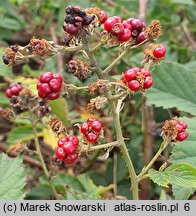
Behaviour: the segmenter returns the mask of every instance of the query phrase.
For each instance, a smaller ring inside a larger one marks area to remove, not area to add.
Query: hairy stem
[[[132,161],[129,154],[125,143],[124,140],[121,128],[121,125],[119,117],[119,113],[117,113],[115,101],[110,98],[112,97],[110,92],[106,92],[106,97],[108,100],[111,111],[112,112],[113,122],[115,128],[118,144],[119,142],[119,147],[126,163],[129,173],[129,177],[131,178],[132,186],[132,196],[134,200],[138,200],[139,199],[138,192],[138,185],[137,178]],[[103,72],[98,63],[94,55],[89,49],[88,45],[88,41],[86,37],[83,39],[83,43],[84,49],[85,51],[88,56],[92,66],[94,67],[97,74],[100,79],[107,79],[107,77],[106,72],[110,72],[108,68],[107,71]]]
[[[147,39],[142,42],[138,44],[134,45],[130,47],[128,47],[114,60],[103,72],[103,74],[107,74],[108,73],[112,70],[115,65],[116,67],[116,65],[128,52],[129,51],[138,47],[148,42],[150,40],[148,39]]]
[[[32,109],[29,109],[30,121],[31,121],[33,133],[35,145],[37,154],[41,164],[43,170],[46,177],[48,181],[48,183],[53,192],[55,199],[58,199],[58,194],[57,194],[54,186],[51,182],[50,179],[50,175],[45,164],[41,151],[39,141],[37,134],[37,129],[36,131],[35,123],[33,118],[33,114],[31,110]]]

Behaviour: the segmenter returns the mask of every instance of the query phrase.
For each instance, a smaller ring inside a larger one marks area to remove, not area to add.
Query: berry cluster
[[[76,7],[68,6],[65,11],[66,13],[66,15],[63,26],[64,31],[71,35],[75,36],[81,28],[89,25],[93,21],[94,17],[93,15],[88,14],[84,11],[79,8],[81,7],[75,6]]]
[[[119,42],[127,42],[131,37],[134,38],[137,43],[140,43],[146,39],[148,39],[147,38],[146,34],[142,31],[145,26],[145,24],[139,19],[132,18],[128,18],[128,19],[123,21],[121,17],[115,16],[114,16],[107,19],[104,24],[104,29],[112,34],[118,38]]]
[[[22,89],[22,86],[20,84],[16,83],[11,83],[9,87],[6,91],[5,93],[8,98],[12,98],[13,95],[17,96]]]
[[[175,141],[181,141],[179,142],[186,140],[188,137],[188,132],[186,131],[187,127],[187,126],[186,122],[182,121],[172,120],[173,125],[175,125],[178,131],[178,133],[175,139],[177,140]]]
[[[86,121],[88,122],[83,123],[80,127],[80,130],[82,134],[84,134],[85,137],[87,142],[92,143],[96,143],[99,137],[100,133],[102,129],[102,125],[100,121],[99,121],[95,118],[90,118]]]
[[[58,140],[58,146],[55,153],[56,158],[60,159],[58,160],[63,160],[65,164],[71,164],[77,160],[78,156],[77,152],[76,152],[79,141],[77,137],[75,136],[71,136],[67,137],[63,137]]]
[[[59,75],[54,73],[54,74],[50,72],[46,72],[40,76],[38,84],[37,83],[38,94],[40,98],[45,99],[53,100],[58,98],[59,97],[59,93],[62,87],[62,77]]]
[[[140,90],[144,91],[148,89],[152,86],[153,82],[153,77],[152,79],[151,74],[149,70],[145,68],[140,69],[142,68],[135,67],[128,70],[123,74],[124,83],[128,86],[130,90],[136,92]]]

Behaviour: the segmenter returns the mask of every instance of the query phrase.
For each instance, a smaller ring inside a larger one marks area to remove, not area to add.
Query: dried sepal
[[[15,113],[13,112],[14,111],[8,108],[4,108],[0,107],[0,117],[5,119],[10,120],[14,118],[15,118]]]
[[[48,124],[52,130],[57,136],[57,137],[62,133],[67,134],[66,131],[66,129],[62,122],[56,117],[51,117],[49,121],[46,122],[46,124]]]
[[[89,103],[87,105],[87,111],[92,114],[96,113],[94,112],[101,109],[101,105],[107,100],[107,98],[98,96],[98,97],[91,99]]]
[[[69,61],[69,62],[67,66],[68,72],[73,74],[75,76],[81,81],[83,81],[87,79],[92,74],[92,70],[89,64],[86,63],[79,60],[73,60]]]
[[[174,124],[174,120],[166,120],[164,123],[163,127],[162,125],[163,133],[164,137],[167,138],[171,138],[171,140],[175,140],[178,134],[178,130],[175,123]]]
[[[38,102],[38,97],[31,92],[32,91],[26,88],[23,88],[20,92],[18,96],[13,95],[11,99],[10,98],[10,103],[13,108],[14,108],[14,112],[19,113],[20,113],[27,110],[32,109],[36,106],[37,106]]]
[[[101,10],[97,7],[91,7],[86,9],[85,10],[86,14],[87,13],[95,16],[96,24],[96,25],[100,25],[102,20]]]
[[[144,31],[148,38],[154,40],[155,40],[160,36],[162,35],[162,29],[160,23],[160,21],[158,20],[152,20],[149,26],[146,27]]]
[[[108,80],[106,80],[98,79],[97,81],[90,84],[89,89],[89,90],[91,94],[98,93],[102,94],[108,91],[111,87],[111,85]]]
[[[53,55],[54,52],[56,52],[52,44],[54,44],[44,39],[40,39],[32,38],[30,41],[29,45],[31,46],[32,50],[32,54],[46,58],[47,58]]]

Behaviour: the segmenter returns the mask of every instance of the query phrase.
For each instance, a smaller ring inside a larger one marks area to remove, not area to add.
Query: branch
[[[52,190],[54,195],[55,199],[58,199],[58,195],[54,186],[51,182],[50,179],[50,175],[45,164],[42,154],[39,141],[38,138],[36,129],[35,124],[33,117],[33,114],[30,108],[29,109],[29,114],[31,121],[31,122],[33,133],[34,140],[37,154],[39,159],[41,163],[42,168],[46,177],[48,181],[48,183]]]
[[[121,128],[121,122],[120,124],[119,114],[116,109],[116,105],[113,99],[112,101],[111,98],[112,97],[110,92],[106,92],[106,97],[108,100],[112,115],[118,143],[119,143],[119,147],[124,158],[129,172],[129,177],[131,178],[132,186],[132,191],[133,199],[137,200],[139,199],[138,194],[138,185],[137,178],[132,161],[129,154],[125,144]],[[97,74],[100,79],[107,79],[106,73],[103,72],[98,63],[94,55],[89,49],[88,45],[88,41],[87,37],[84,37],[83,39],[83,43],[84,49],[89,58],[90,61],[92,66],[94,67]]]
[[[115,141],[110,143],[104,144],[103,144],[91,147],[90,148],[85,146],[82,148],[82,152],[93,151],[100,150],[98,149],[103,149],[111,147],[118,146],[119,145],[118,141]]]
[[[128,52],[129,51],[133,49],[137,48],[142,45],[148,42],[150,40],[148,39],[145,40],[139,44],[131,46],[132,47],[127,47],[115,60],[102,72],[105,74],[109,73],[113,68]]]

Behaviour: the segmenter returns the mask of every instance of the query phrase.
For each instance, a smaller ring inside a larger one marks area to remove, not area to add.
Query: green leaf
[[[195,131],[196,127],[196,120],[195,118],[191,119],[187,118],[181,118],[179,119],[186,122],[188,126],[187,131],[189,135],[188,139],[182,142],[180,142],[176,143],[174,149],[173,147],[171,158],[170,156],[170,161],[173,163],[188,163],[196,167],[196,135]]]
[[[73,189],[77,191],[85,192],[85,190],[82,185],[76,177],[66,174],[62,173],[61,173],[57,175],[52,181],[55,186],[64,185],[64,186],[67,185],[71,187]]]
[[[168,187],[168,185],[170,181],[170,175],[169,175],[166,173],[155,171],[157,170],[150,169],[148,172],[149,175],[151,180],[155,183],[159,185],[164,187]]]
[[[169,175],[170,175],[170,184],[175,185],[182,187],[189,188],[196,188],[196,168],[190,165],[191,164],[185,164],[181,163],[177,164],[178,163],[174,164],[165,169],[163,172]]]
[[[8,106],[9,104],[9,100],[5,95],[5,93],[0,92],[0,105],[4,106]]]
[[[195,188],[187,188],[181,187],[174,185],[172,187],[172,191],[174,196],[176,200],[186,200],[195,192]]]
[[[63,123],[65,126],[69,125],[68,114],[68,106],[66,100],[64,98],[60,98],[49,102],[50,107],[52,108],[52,113],[58,117]]]
[[[21,141],[27,141],[33,139],[33,135],[31,126],[20,126],[18,127],[17,127],[12,130],[8,133],[7,142],[10,145],[16,144],[16,142]],[[42,133],[39,129],[37,134],[39,138],[41,135],[42,137]]]
[[[25,180],[24,169],[21,156],[15,159],[12,159],[7,156],[7,155],[2,153],[0,156],[0,200],[20,200],[24,198],[25,194],[23,190],[23,189],[25,185]]]
[[[154,80],[153,87],[146,93],[149,103],[153,104],[158,107],[162,106],[166,109],[175,107],[181,111],[188,112],[196,116],[196,96],[195,98],[196,90],[196,75],[191,70],[184,66],[180,64],[173,62],[164,62],[155,68],[152,75]]]
[[[11,68],[4,64],[2,60],[0,60],[0,76],[7,76],[12,78],[13,76]],[[5,49],[1,48],[0,49],[0,58],[2,59],[3,54]]]
[[[40,185],[36,187],[34,187],[27,195],[26,193],[25,199],[30,200],[42,200],[47,199],[54,194],[53,193],[53,192],[49,186],[50,185]]]
[[[180,163],[178,164],[174,164],[165,169],[164,171],[160,172],[156,171],[152,169],[149,170],[149,175],[152,180],[159,185],[164,187],[168,187],[168,184],[170,184],[181,187],[188,188],[196,188],[196,168],[195,168],[188,164],[184,164]]]
[[[64,197],[67,199],[73,199],[77,200],[86,199],[91,199],[96,200],[101,198],[101,194],[111,189],[112,187],[111,185],[104,187],[95,185],[91,178],[86,174],[78,175],[80,176],[76,177],[66,174],[62,173],[60,174],[58,174],[54,179],[53,177],[52,182],[55,186],[57,189],[57,187],[66,188],[66,191],[64,191]]]
[[[195,75],[196,73],[196,60],[188,62],[185,64],[186,67],[193,71],[194,71]]]

